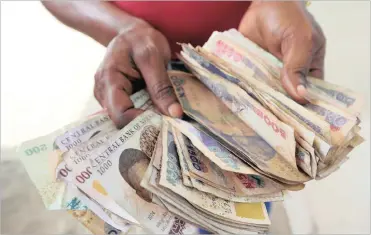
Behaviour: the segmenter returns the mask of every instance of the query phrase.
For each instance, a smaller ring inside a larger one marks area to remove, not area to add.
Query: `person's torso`
[[[113,3],[121,9],[134,16],[145,20],[158,30],[164,34],[168,40],[173,53],[179,51],[180,47],[176,43],[180,42],[189,43],[195,46],[204,44],[211,35],[212,31],[223,31],[232,28],[237,28],[243,15],[244,15],[250,4],[250,2],[201,2],[185,2],[179,1],[157,2],[147,2],[139,1],[135,2],[127,1],[117,1]]]

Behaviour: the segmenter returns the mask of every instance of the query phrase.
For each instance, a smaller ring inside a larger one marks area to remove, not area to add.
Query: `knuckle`
[[[305,30],[301,30],[297,33],[296,37],[297,37],[302,41],[303,45],[304,45],[310,48],[314,46],[314,42],[316,41],[316,37],[315,34],[312,29],[307,29]]]
[[[163,100],[174,96],[174,92],[171,85],[166,81],[162,81],[164,82],[159,82],[152,86],[151,89],[153,96],[154,99],[157,100]]]
[[[104,104],[104,100],[102,90],[99,86],[95,86],[94,89],[93,94],[94,92],[94,96],[98,102],[99,102],[101,106],[105,106],[102,104]]]
[[[157,47],[154,42],[150,39],[146,39],[145,41],[147,42],[143,43],[142,43],[136,48],[134,56],[136,61],[143,63],[149,63],[155,57],[159,54],[159,51]]]
[[[116,78],[115,80],[113,65],[108,64],[104,66],[100,68],[99,68],[95,75],[95,83],[98,84],[115,84]]]

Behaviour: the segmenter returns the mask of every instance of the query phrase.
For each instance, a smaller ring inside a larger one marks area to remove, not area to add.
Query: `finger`
[[[143,112],[143,110],[138,109],[134,109],[134,107],[132,101],[131,101],[129,96],[124,90],[115,88],[109,88],[109,90],[107,94],[107,110],[112,121],[113,121],[117,128],[121,129],[122,128]]]
[[[107,50],[109,51],[104,61],[108,61],[110,62],[106,62],[105,66],[108,67],[112,68],[113,67],[124,74],[129,77],[138,79],[140,78],[140,74],[136,69],[130,54],[130,47],[125,38],[121,37],[116,37],[108,46]],[[115,49],[110,49],[113,48]]]
[[[105,88],[103,96],[104,98],[104,107],[107,108],[108,113],[112,121],[113,121],[117,128],[121,129],[143,111],[135,109],[130,97],[131,91],[132,90],[130,82],[120,72],[116,71],[110,70],[102,78],[105,83]]]
[[[305,95],[306,79],[312,59],[313,52],[312,51],[312,43],[310,39],[303,37],[290,37],[285,40],[282,46],[283,62],[283,68],[281,74],[281,80],[282,84],[285,89],[293,99],[300,103],[307,103],[303,96]]]
[[[151,44],[147,44],[141,51],[136,51],[136,54],[134,56],[134,60],[142,75],[146,83],[148,91],[155,105],[160,109],[161,113],[174,117],[182,117],[182,109],[180,105],[177,100],[176,96],[172,87],[165,67],[164,59],[159,52],[155,46],[151,46]]]
[[[316,78],[323,79],[324,79],[324,66],[325,50],[325,46],[323,43],[323,45],[316,54],[313,59],[310,66],[309,75]]]
[[[136,80],[141,79],[141,76],[139,72],[134,68],[135,66],[134,61],[133,63],[132,58],[130,55],[127,51],[124,51],[125,54],[120,54],[122,63],[119,63],[116,65],[118,70],[120,71],[132,80]]]

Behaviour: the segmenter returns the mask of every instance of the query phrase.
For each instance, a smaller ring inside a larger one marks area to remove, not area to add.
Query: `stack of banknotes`
[[[190,72],[168,71],[169,78],[185,114],[182,119],[175,119],[159,114],[145,89],[130,96],[135,108],[142,109],[143,113],[119,131],[104,111],[73,123],[45,136],[23,143],[17,151],[29,175],[39,192],[47,209],[68,211],[93,234],[127,234],[144,233],[167,234],[198,234],[204,230],[220,234],[254,234],[268,232],[270,221],[264,202],[283,200],[284,192],[302,190],[306,181],[323,179],[336,170],[348,159],[347,155],[364,140],[359,134],[360,114],[362,99],[360,95],[348,89],[309,76],[306,82],[308,104],[301,105],[292,100],[283,89],[279,80],[282,63],[235,30],[214,32],[202,48],[183,43],[179,59],[185,63]]]

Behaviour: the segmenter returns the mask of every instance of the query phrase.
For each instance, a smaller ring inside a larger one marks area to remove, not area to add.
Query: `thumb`
[[[163,114],[178,118],[182,116],[183,112],[181,107],[177,100],[175,93],[171,84],[165,67],[164,60],[158,53],[144,53],[146,56],[135,57],[135,61],[146,83],[147,88],[152,100],[161,112]],[[153,51],[157,50],[150,50]]]
[[[304,98],[306,94],[306,88],[307,82],[306,77],[309,71],[309,67],[311,63],[312,59],[312,43],[307,40],[303,40],[296,37],[293,37],[283,42],[282,46],[283,62],[283,68],[281,72],[281,81],[283,86],[290,96],[296,101],[303,104],[308,102]]]

